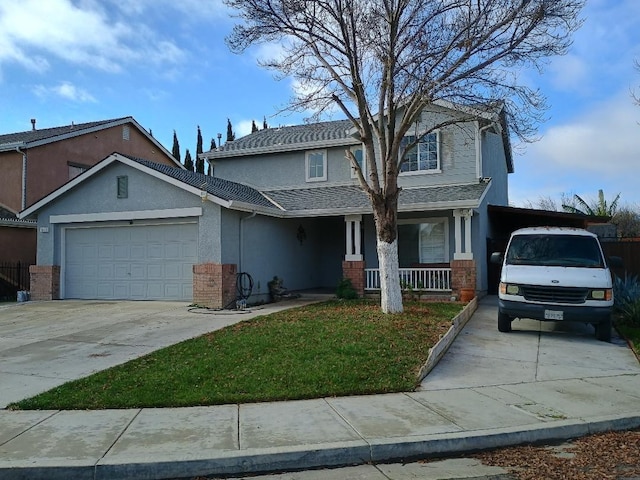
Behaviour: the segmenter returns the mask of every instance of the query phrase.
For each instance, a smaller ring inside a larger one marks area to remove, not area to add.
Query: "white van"
[[[511,323],[516,318],[528,318],[546,321],[573,321],[593,324],[598,340],[611,341],[611,314],[614,301],[611,274],[596,235],[582,229],[554,227],[523,228],[512,233],[505,255],[498,253],[492,253],[491,262],[502,263],[499,290],[498,330],[502,332],[511,332]],[[621,263],[620,259],[611,260],[616,264]]]

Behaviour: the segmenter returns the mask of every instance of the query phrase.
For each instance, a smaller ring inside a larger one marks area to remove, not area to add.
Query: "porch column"
[[[346,234],[346,238],[345,261],[362,261],[363,257],[361,253],[361,227],[362,215],[349,215],[345,216]]]
[[[455,245],[454,260],[473,260],[471,218],[473,215],[473,209],[458,209],[453,211],[455,236]],[[464,235],[464,250],[462,246],[462,239]],[[463,218],[464,220],[464,232],[463,229]]]
[[[346,237],[346,244],[344,261],[342,262],[343,278],[351,280],[352,285],[360,297],[364,295],[365,281],[365,264],[361,250],[361,229],[362,215],[345,215]]]
[[[30,277],[30,291],[32,300],[56,300],[60,298],[60,265],[32,265],[29,267]]]
[[[235,299],[236,265],[232,264],[205,263],[193,265],[193,303],[202,306],[209,308],[224,308],[232,304]]]

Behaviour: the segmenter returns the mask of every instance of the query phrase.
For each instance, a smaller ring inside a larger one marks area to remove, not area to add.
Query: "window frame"
[[[128,198],[128,175],[120,175],[116,177],[116,194],[118,199],[124,199]]]
[[[441,137],[439,129],[420,134],[420,138],[431,135],[435,135],[436,157],[436,161],[437,165],[435,169],[419,169],[415,170],[399,171],[399,175],[405,176],[418,175],[425,175],[442,173],[441,150]],[[418,136],[407,132],[403,138],[412,137]],[[418,149],[418,156],[420,155],[419,148],[422,143],[419,142],[413,147]],[[401,169],[408,164],[406,161],[402,163]],[[420,164],[419,157],[418,158],[418,168]]]
[[[364,177],[366,178],[367,173],[366,156],[366,150],[364,144],[356,145],[350,147],[350,151],[355,154],[356,150],[361,150],[362,154],[361,169]],[[357,179],[356,170],[352,167],[350,163],[349,164],[350,175],[352,179]]]
[[[314,150],[310,150],[305,152],[305,182],[314,182],[327,181],[327,168],[328,162],[326,149],[318,149]],[[311,164],[310,157],[321,153],[322,157],[322,176],[310,176],[310,170]]]
[[[429,224],[442,223],[444,227],[444,249],[443,253],[444,259],[441,261],[435,261],[423,262],[422,255],[422,236],[418,234],[418,255],[419,263],[424,263],[428,264],[433,263],[437,264],[442,263],[451,263],[450,248],[449,217],[428,217],[425,218],[398,219],[398,225],[416,225]]]

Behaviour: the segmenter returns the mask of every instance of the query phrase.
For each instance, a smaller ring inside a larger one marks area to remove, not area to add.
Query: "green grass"
[[[364,301],[332,301],[284,311],[243,322],[209,334],[168,347],[127,363],[66,384],[34,397],[11,405],[12,409],[84,409],[170,407],[256,402],[409,391],[416,387],[418,371],[427,358],[428,351],[449,328],[452,319],[462,308],[461,304],[406,302],[404,314],[383,315],[376,303]]]
[[[633,348],[636,355],[640,360],[640,327],[636,327],[624,324],[617,324],[616,327],[622,336],[628,340],[631,340]]]

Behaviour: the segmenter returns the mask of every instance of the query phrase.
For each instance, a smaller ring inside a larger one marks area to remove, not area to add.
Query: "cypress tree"
[[[212,137],[211,139],[210,150],[215,150],[217,148],[216,145],[214,138]]]
[[[184,163],[184,167],[189,171],[194,171],[194,166],[191,155],[189,149],[186,149],[185,159]]]
[[[202,144],[203,142],[200,128],[198,125],[197,130],[197,137],[196,158],[195,162],[196,168],[196,172],[204,174],[204,160],[199,157],[203,152],[203,148]]]
[[[251,133],[254,133],[258,131],[258,128],[254,120],[252,120],[252,126]]]
[[[175,129],[174,128],[173,135],[173,141],[172,154],[175,159],[180,163],[181,162],[180,153],[180,148],[177,136]]]
[[[235,140],[235,134],[233,131],[230,119],[228,119],[227,130],[227,142],[230,142]]]
[[[266,116],[264,116],[263,119],[263,129],[267,129],[268,127],[267,121],[266,120]]]

